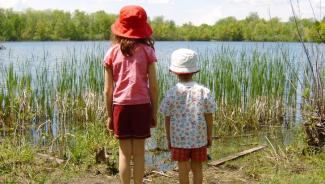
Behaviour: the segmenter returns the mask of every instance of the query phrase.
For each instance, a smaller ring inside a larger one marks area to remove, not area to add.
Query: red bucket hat
[[[147,38],[151,36],[153,32],[151,27],[150,26],[147,22],[147,15],[145,11],[142,7],[134,5],[130,5],[122,8],[120,11],[119,17],[111,27],[111,31],[116,35],[128,38]]]

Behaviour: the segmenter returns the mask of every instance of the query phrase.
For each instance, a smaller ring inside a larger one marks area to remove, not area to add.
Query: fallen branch
[[[241,144],[238,145],[242,146],[256,146],[260,143],[255,142],[255,143]]]
[[[145,173],[145,178],[149,179],[150,178],[158,176],[156,175],[163,176],[168,178],[172,178],[177,176],[178,175],[177,172],[172,170],[168,171],[160,171],[153,170],[149,171],[146,175]]]
[[[143,178],[143,181],[146,182],[152,182],[152,180],[147,178]]]
[[[221,165],[222,164],[228,161],[236,159],[240,157],[254,152],[265,148],[266,147],[267,147],[266,145],[262,145],[262,146],[255,147],[238,153],[233,154],[221,159],[214,161],[210,163],[208,163],[208,165],[213,166]]]
[[[54,161],[59,164],[61,164],[65,162],[65,160],[54,157],[46,154],[38,153],[37,152],[37,156],[41,157],[47,160]]]
[[[167,177],[171,178],[173,176],[168,175],[163,172],[159,171],[154,171],[156,170],[152,171],[152,173],[156,174]]]

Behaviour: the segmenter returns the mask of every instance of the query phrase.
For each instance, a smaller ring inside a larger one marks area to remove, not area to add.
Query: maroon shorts
[[[207,160],[207,147],[205,146],[198,148],[192,148],[188,149],[184,148],[171,148],[171,150],[172,160],[177,161],[187,161],[189,160],[199,162],[203,162]]]
[[[141,104],[139,105],[114,105],[113,108],[113,125],[114,133],[115,137],[119,139],[138,138],[138,139],[147,138],[151,136],[150,133],[150,127],[153,120],[151,104]]]

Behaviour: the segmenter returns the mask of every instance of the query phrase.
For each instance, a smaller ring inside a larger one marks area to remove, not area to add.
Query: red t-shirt
[[[154,49],[144,44],[137,44],[134,49],[133,56],[123,56],[119,43],[111,47],[107,52],[104,59],[104,67],[112,67],[113,73],[114,88],[113,93],[113,104],[124,105],[130,105],[143,104],[150,103],[149,87],[148,82],[148,68],[149,64],[157,61]]]

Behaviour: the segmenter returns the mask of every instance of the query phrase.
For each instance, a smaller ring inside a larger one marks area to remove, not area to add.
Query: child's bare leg
[[[133,154],[134,168],[133,170],[134,184],[142,184],[143,180],[145,164],[145,160],[144,156],[145,152],[145,139],[133,139]]]
[[[178,161],[179,174],[179,178],[180,184],[189,184],[189,173],[191,168],[190,163],[189,161]]]
[[[202,162],[199,162],[191,161],[191,168],[193,175],[193,184],[202,184],[203,180],[202,164]]]
[[[119,171],[121,182],[123,184],[130,184],[131,172],[130,163],[132,152],[132,140],[130,139],[120,139],[119,142]]]

